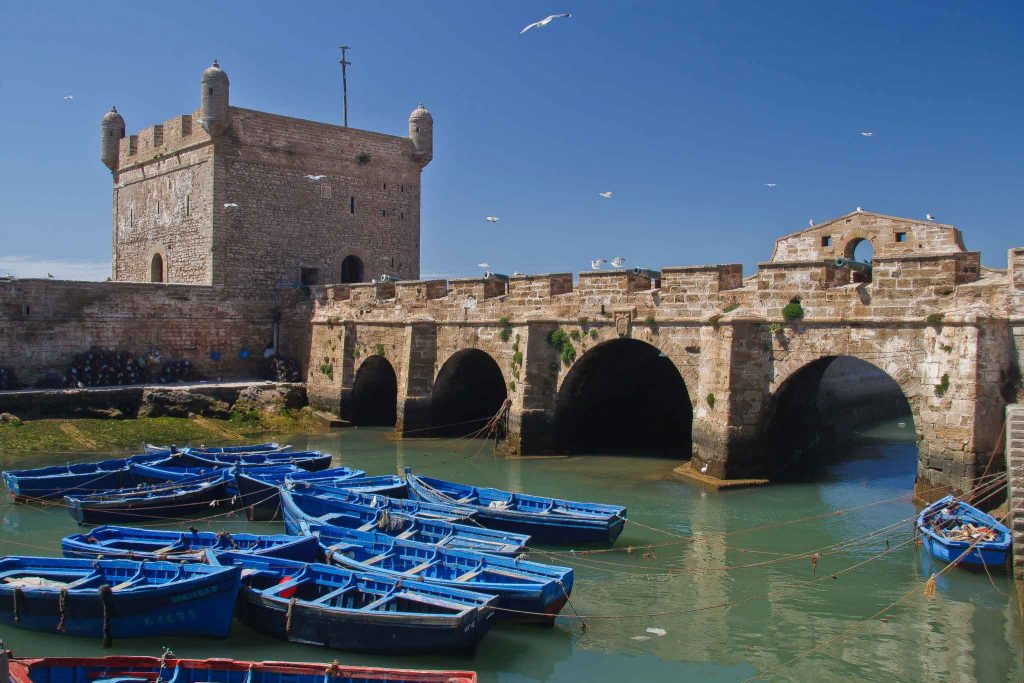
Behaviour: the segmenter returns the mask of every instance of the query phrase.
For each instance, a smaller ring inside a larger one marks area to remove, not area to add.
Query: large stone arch
[[[498,362],[489,353],[477,348],[464,348],[449,355],[445,361],[439,365],[434,381],[431,397],[431,412],[432,434],[436,436],[462,436],[478,432],[486,426],[488,420],[500,412],[508,397],[507,381]]]
[[[600,452],[643,453],[684,456],[690,454],[693,414],[690,390],[680,370],[670,357],[649,342],[624,336],[597,343],[575,360],[560,382],[555,400],[552,428],[554,451],[600,453]]]
[[[352,424],[362,426],[394,426],[396,422],[398,394],[398,378],[394,368],[385,356],[376,354],[365,358],[355,371],[350,400]]]

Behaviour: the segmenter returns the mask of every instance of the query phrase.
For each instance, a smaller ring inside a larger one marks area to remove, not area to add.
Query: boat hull
[[[923,509],[919,515],[916,526],[920,541],[928,553],[937,560],[947,563],[954,563],[958,566],[997,567],[1004,565],[1008,560],[1013,539],[1008,528],[986,513],[952,496],[946,496]],[[949,538],[950,530],[970,523],[976,529],[985,528],[994,537],[990,540],[971,541]]]
[[[354,652],[393,655],[473,652],[489,628],[495,613],[490,608],[473,610],[459,617],[447,618],[425,615],[381,613],[341,613],[302,602],[292,603],[289,617],[287,603],[265,597],[258,591],[243,587],[238,600],[238,612],[241,620],[258,631],[285,640]]]
[[[928,535],[922,535],[922,544],[930,555],[941,562],[948,563],[957,562],[957,565],[998,567],[1004,565],[1008,558],[1009,548],[999,549],[973,547],[968,554],[964,555],[970,544],[957,542],[953,543],[944,543]]]
[[[315,539],[298,536],[257,535],[241,533],[227,536],[210,532],[197,532],[195,542],[189,532],[173,532],[125,527],[98,527],[87,533],[70,535],[62,538],[61,547],[63,555],[70,558],[121,558],[125,559],[182,562],[205,562],[206,549],[233,550],[257,555],[308,562],[316,561],[319,554],[319,546]]]
[[[70,513],[79,525],[90,525],[120,522],[150,523],[177,519],[191,515],[210,512],[212,503],[231,498],[226,490],[227,480],[223,479],[203,488],[174,495],[160,496],[157,500],[113,501],[94,501],[87,498],[65,498],[65,503]]]

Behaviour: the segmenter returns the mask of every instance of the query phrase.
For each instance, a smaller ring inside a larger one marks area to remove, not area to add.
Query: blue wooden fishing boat
[[[330,469],[319,472],[299,472],[287,475],[284,484],[291,490],[307,491],[314,483],[318,486],[338,488],[364,493],[376,494],[396,498],[407,498],[405,481],[403,477],[396,475],[363,476],[357,479],[351,477],[339,476],[334,475],[335,469]]]
[[[18,470],[10,470],[3,472],[4,482],[17,501],[32,499],[58,499],[69,494],[84,494],[132,485],[134,483],[129,472],[130,465],[135,462],[150,463],[163,460],[165,456],[150,454],[108,460],[92,463],[83,463]]]
[[[180,562],[205,562],[205,551],[210,549],[229,550],[309,562],[316,561],[318,557],[318,544],[307,537],[284,535],[261,535],[245,533],[201,532],[193,527],[184,531],[148,529],[116,526],[99,526],[87,532],[65,536],[60,544],[64,557],[111,558],[122,558],[140,560],[162,560]]]
[[[65,496],[64,502],[70,513],[80,525],[125,521],[144,522],[156,522],[177,519],[201,512],[210,513],[210,509],[219,505],[230,507],[234,500],[226,491],[227,482],[234,480],[230,470],[214,472],[167,484],[142,485],[138,487],[119,489],[81,496]]]
[[[476,513],[474,518],[478,523],[493,528],[529,534],[534,542],[572,545],[595,542],[612,543],[618,538],[625,524],[627,511],[625,507],[593,503],[570,501],[455,483],[439,479],[413,475],[410,468],[405,468],[406,478],[410,492],[419,499],[436,503],[471,507]]]
[[[201,446],[197,447],[188,447],[190,451],[206,454],[242,454],[265,453],[276,453],[285,452],[292,449],[291,445],[282,445],[274,442],[243,445],[232,446],[214,447]],[[163,446],[158,446],[150,444],[144,444],[145,453],[168,455],[182,450],[185,448],[171,445]]]
[[[230,632],[232,609],[240,587],[241,568],[200,564],[12,556],[0,558],[0,603],[11,607],[0,610],[0,623],[30,630],[81,636],[112,638],[175,635],[226,637]]]
[[[356,478],[365,475],[365,471],[342,467],[333,468],[317,472],[307,472],[293,465],[253,468],[239,468],[235,470],[236,483],[247,518],[251,521],[267,521],[280,519],[280,503],[279,488],[284,485],[288,476],[294,476],[299,473],[310,474],[324,474],[330,472],[330,481]]]
[[[133,485],[146,484],[166,484],[185,481],[197,476],[203,476],[223,470],[225,468],[213,467],[183,467],[166,463],[170,462],[166,459],[149,464],[131,463],[129,467]],[[227,481],[226,492],[229,496],[234,496],[239,493],[236,481],[232,478]]]
[[[917,529],[925,549],[935,558],[945,563],[955,562],[959,565],[976,566],[1003,566],[1007,560],[1012,546],[1012,536],[1008,528],[986,513],[952,496],[946,496],[923,509],[917,519]]]
[[[432,584],[498,595],[498,606],[508,611],[498,610],[499,619],[550,623],[569,599],[573,584],[573,569],[483,553],[451,549],[400,539],[380,533],[365,532],[323,525],[310,528],[318,539],[328,564],[337,564],[356,571],[377,573],[403,580],[425,581]]]
[[[528,536],[459,524],[433,518],[418,517],[404,513],[296,492],[282,491],[281,496],[283,515],[287,534],[308,535],[315,525],[328,525],[364,531],[376,531],[408,540],[441,546],[495,554],[510,555],[522,552],[529,540]]]
[[[245,569],[238,605],[240,619],[256,630],[291,641],[357,652],[396,654],[471,652],[489,629],[494,617],[495,596],[412,581],[403,581],[378,574],[359,573],[323,564],[311,564],[231,552],[211,551],[210,564],[241,567]]]
[[[329,664],[317,663],[269,661],[259,662],[221,658],[209,659],[179,659],[168,650],[163,657],[136,656],[12,658],[9,663],[10,683],[152,683],[159,680],[174,683],[477,683],[476,672],[452,670],[413,670],[389,668],[339,665],[336,661]]]
[[[470,507],[447,505],[412,499],[398,499],[382,495],[363,492],[356,486],[341,488],[329,485],[322,485],[317,482],[310,482],[309,487],[296,492],[311,494],[323,500],[351,503],[368,507],[400,512],[420,518],[429,519],[437,519],[452,522],[463,522],[474,517],[475,511]]]
[[[320,471],[329,467],[333,456],[329,453],[324,453],[317,451],[293,451],[276,453],[206,454],[186,449],[170,456],[170,464],[186,467],[202,467],[219,468],[242,467],[247,468],[286,465],[290,464],[309,471]]]

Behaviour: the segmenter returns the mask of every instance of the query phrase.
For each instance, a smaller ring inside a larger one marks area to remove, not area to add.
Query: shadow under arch
[[[797,369],[782,383],[770,399],[762,427],[762,433],[768,459],[766,475],[783,478],[804,478],[817,467],[836,459],[836,454],[846,451],[830,447],[853,438],[860,429],[899,417],[900,431],[890,438],[916,442],[916,424],[911,404],[898,382],[884,370],[869,362],[849,354],[818,358]]]
[[[605,342],[590,349],[576,361],[563,382],[555,402],[553,444],[556,452],[646,454],[690,457],[693,409],[685,381],[673,362],[652,345],[635,339],[623,338]]]
[[[433,384],[431,410],[434,436],[463,436],[471,434],[484,428],[488,420],[499,412],[507,397],[507,391],[503,374],[495,360],[485,352],[477,349],[463,349],[452,355],[442,366]]]
[[[359,426],[392,426],[396,425],[397,409],[397,376],[391,363],[384,356],[374,355],[367,358],[360,366],[355,376],[352,389],[352,423]]]

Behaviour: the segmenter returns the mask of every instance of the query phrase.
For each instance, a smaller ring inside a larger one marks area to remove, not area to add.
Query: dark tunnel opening
[[[507,392],[503,375],[496,362],[485,352],[474,349],[465,349],[454,354],[442,367],[434,383],[432,403],[433,436],[463,436],[476,433],[484,428],[489,420],[499,412],[507,397]]]
[[[671,360],[647,343],[630,339],[619,339],[596,346],[578,360],[564,381],[556,401],[554,435],[555,451],[570,453],[592,453],[639,454],[689,457],[691,450],[692,408],[684,380]]]
[[[850,457],[852,453],[869,454],[872,448],[860,447],[851,449],[850,444],[870,442],[874,437],[867,436],[875,426],[884,424],[892,427],[876,438],[879,443],[905,442],[908,460],[916,461],[916,434],[911,405],[897,382],[885,372],[870,363],[851,356],[830,356],[811,362],[789,377],[778,390],[772,400],[764,428],[764,440],[771,462],[772,475],[778,478],[794,480],[817,478],[823,470]]]
[[[381,356],[377,355],[368,358],[363,362],[356,374],[352,391],[352,423],[361,426],[394,426],[396,422],[397,388],[396,373],[388,360]]]

